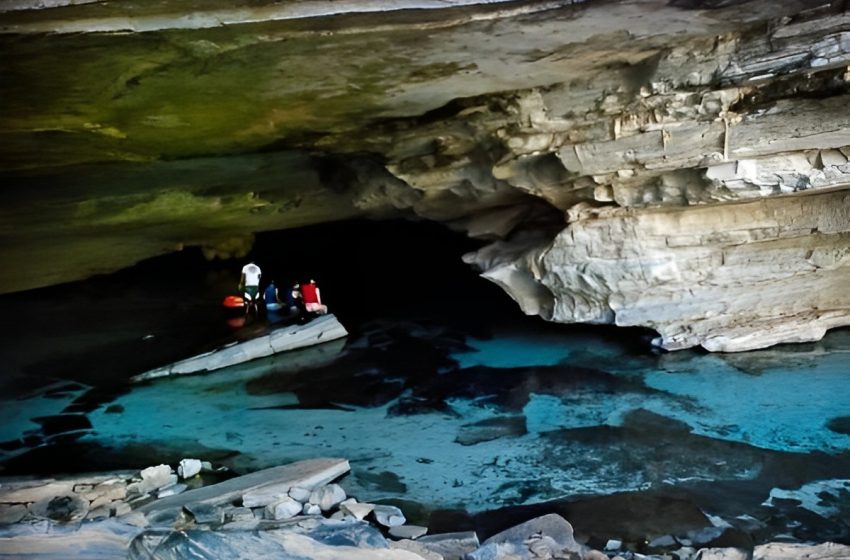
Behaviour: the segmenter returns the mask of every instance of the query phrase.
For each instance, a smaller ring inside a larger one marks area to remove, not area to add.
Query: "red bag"
[[[229,308],[239,308],[244,307],[244,299],[239,296],[226,296],[223,301],[223,306]]]

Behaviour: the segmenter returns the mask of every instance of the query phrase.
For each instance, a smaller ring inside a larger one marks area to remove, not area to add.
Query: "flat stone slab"
[[[828,542],[814,545],[783,543],[772,543],[756,546],[753,555],[753,560],[845,560],[850,557],[850,546]]]
[[[247,341],[233,343],[215,350],[142,373],[131,378],[133,383],[163,377],[208,372],[235,365],[274,354],[323,343],[345,337],[349,333],[333,314],[328,314],[315,319],[304,325],[290,325],[273,330],[266,334]]]
[[[39,479],[28,477],[8,477],[0,478],[0,503],[32,503],[48,497],[68,494],[73,491],[82,494],[87,493],[77,486],[88,485],[99,493],[101,489],[96,489],[100,485],[106,483],[117,483],[128,480],[138,475],[138,471],[116,471],[107,473],[96,473],[72,475]]]
[[[305,535],[287,532],[271,531],[240,531],[218,532],[199,530],[175,531],[164,539],[156,548],[154,552],[157,558],[185,558],[190,557],[197,560],[218,560],[226,558],[300,558],[322,560],[342,559],[351,560],[422,560],[421,556],[405,550],[327,544]]]
[[[187,491],[181,494],[160,499],[137,508],[139,512],[144,513],[150,519],[156,518],[156,524],[170,524],[184,506],[188,504],[201,504],[213,506],[228,504],[250,497],[247,501],[258,502],[257,505],[266,505],[287,496],[291,487],[312,488],[328,483],[349,471],[350,466],[347,460],[338,458],[320,458],[307,460],[254,472],[219,483]],[[173,512],[173,519],[169,514]]]
[[[108,560],[127,559],[129,543],[142,531],[140,527],[113,519],[107,519],[87,523],[66,525],[45,523],[35,525],[21,524],[10,526],[0,533],[0,558],[37,558],[41,560],[66,560],[70,558],[84,558]]]
[[[440,555],[446,560],[463,560],[467,554],[471,553],[479,548],[479,539],[474,531],[445,533],[420,537],[415,542],[430,551]]]

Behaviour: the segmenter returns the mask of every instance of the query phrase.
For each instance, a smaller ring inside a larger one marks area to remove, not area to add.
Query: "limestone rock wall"
[[[697,38],[682,46],[649,57],[619,71],[614,83],[599,77],[586,83],[582,97],[564,83],[523,93],[511,100],[518,119],[498,132],[505,140],[505,152],[493,168],[494,175],[564,211],[566,226],[551,242],[540,236],[531,244],[527,237],[495,244],[466,258],[511,295],[526,312],[559,322],[583,322],[652,327],[659,332],[658,345],[670,350],[700,345],[711,351],[738,351],[821,338],[827,329],[850,324],[850,162],[850,95],[850,36],[846,12],[833,19],[782,19],[771,21],[761,31],[717,36],[710,42]]]
[[[826,328],[848,324],[846,264],[850,160],[850,12],[844,0],[675,1],[662,0],[507,2],[276,3],[190,9],[183,3],[166,0],[153,7],[132,2],[19,2],[0,15],[0,48],[14,55],[0,58],[2,111],[0,177],[6,195],[0,213],[0,259],[19,264],[0,274],[0,292],[25,289],[115,269],[187,245],[203,245],[209,254],[241,255],[256,232],[355,217],[409,216],[433,220],[494,243],[466,259],[509,293],[525,311],[555,321],[588,321],[654,327],[666,349],[700,345],[713,350],[738,350],[819,337]]]
[[[543,314],[547,319],[562,322],[612,323],[623,326],[650,326],[660,333],[659,345],[670,350],[700,345],[711,351],[739,351],[763,347],[782,342],[800,342],[820,339],[827,329],[850,323],[850,190],[839,190],[693,208],[640,210],[620,209],[590,213],[561,232],[550,245],[516,253],[500,261],[485,252],[467,258],[486,267],[485,276],[498,282],[519,301],[523,301],[526,312]],[[544,297],[530,295],[528,285],[545,286]]]

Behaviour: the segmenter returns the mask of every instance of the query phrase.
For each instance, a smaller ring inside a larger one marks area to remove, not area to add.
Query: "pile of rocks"
[[[106,474],[85,475],[36,480],[30,479],[4,479],[0,485],[0,525],[45,520],[61,523],[75,522],[120,516],[130,513],[134,506],[158,498],[180,493],[188,488],[184,481],[194,477],[202,471],[213,471],[212,464],[195,459],[185,459],[180,462],[176,473],[167,465],[152,466],[141,471],[125,471]]]
[[[332,481],[351,470],[345,459],[314,459],[273,468],[190,489],[185,481],[212,467],[197,460],[182,460],[175,473],[166,465],[153,466],[138,473],[117,473],[66,480],[32,481],[0,481],[0,557],[122,559],[139,560],[247,558],[281,558],[371,560],[528,560],[540,559],[599,560],[805,560],[850,558],[850,547],[828,543],[815,546],[772,544],[747,549],[731,548],[696,548],[698,535],[688,543],[669,536],[649,543],[658,553],[650,556],[624,549],[621,541],[611,539],[601,552],[576,541],[571,524],[556,514],[543,515],[480,541],[475,532],[426,535],[428,528],[407,524],[403,512],[394,506],[358,502]]]

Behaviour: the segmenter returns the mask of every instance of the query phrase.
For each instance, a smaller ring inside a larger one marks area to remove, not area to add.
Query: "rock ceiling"
[[[108,272],[187,245],[201,245],[210,256],[244,255],[257,232],[354,217],[414,216],[437,221],[494,243],[465,259],[508,292],[525,311],[556,321],[645,325],[659,331],[658,345],[672,349],[700,345],[712,350],[744,350],[781,342],[819,339],[828,328],[850,324],[850,13],[845,1],[619,0],[490,2],[164,1],[11,0],[0,5],[0,135],[0,178],[5,196],[0,209],[0,292],[11,292]]]

